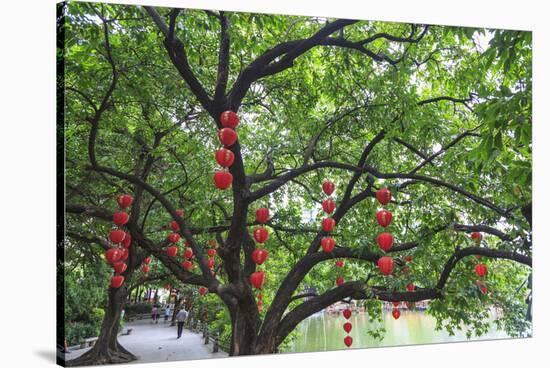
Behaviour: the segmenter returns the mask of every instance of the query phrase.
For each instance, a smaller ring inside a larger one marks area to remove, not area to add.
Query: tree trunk
[[[110,288],[108,292],[108,303],[98,339],[92,349],[76,359],[72,360],[66,362],[66,366],[95,365],[121,363],[126,363],[137,359],[138,358],[121,346],[118,341],[119,324],[122,310],[126,301],[128,294],[126,287],[116,289]]]

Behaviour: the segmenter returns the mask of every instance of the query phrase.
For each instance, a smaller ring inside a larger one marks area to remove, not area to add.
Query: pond
[[[372,323],[366,313],[354,313],[350,319],[353,328],[350,334],[353,339],[352,348],[359,348],[448,342],[467,341],[466,334],[461,331],[455,331],[455,336],[450,336],[446,330],[435,331],[436,322],[434,318],[422,311],[415,311],[401,310],[401,316],[397,321],[393,318],[390,311],[384,311],[383,318],[386,330],[383,340],[376,339],[365,333]],[[340,314],[318,313],[301,322],[297,329],[299,335],[286,352],[308,352],[338,350],[346,348],[343,341],[346,334],[342,327],[346,319]],[[479,337],[471,337],[471,341],[475,340],[509,338],[507,334],[493,327],[489,332]]]

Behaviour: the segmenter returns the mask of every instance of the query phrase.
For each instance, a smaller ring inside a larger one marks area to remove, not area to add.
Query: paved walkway
[[[225,352],[212,353],[213,343],[205,344],[201,334],[197,334],[184,329],[181,338],[177,340],[177,326],[171,327],[169,322],[165,323],[161,321],[157,324],[152,324],[150,319],[127,322],[123,328],[124,333],[129,327],[133,329],[130,335],[119,335],[119,342],[129,351],[139,358],[132,363],[145,363],[171,361],[189,360],[211,358],[219,358],[228,356]],[[72,350],[71,353],[66,355],[66,360],[72,360],[88,351],[90,348]]]

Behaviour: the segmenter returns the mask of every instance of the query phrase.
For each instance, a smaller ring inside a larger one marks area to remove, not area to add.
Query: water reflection
[[[401,345],[435,343],[459,341],[467,341],[466,334],[461,331],[456,331],[454,336],[450,336],[446,330],[435,331],[436,322],[434,318],[421,311],[412,311],[402,310],[400,318],[396,320],[392,317],[391,312],[385,311],[383,317],[386,332],[382,340],[376,339],[366,333],[368,328],[381,327],[370,321],[366,313],[355,314],[349,319],[353,326],[351,333],[353,340],[352,348],[358,348]],[[346,320],[341,314],[318,313],[303,321],[298,327],[299,336],[288,350],[290,352],[307,352],[346,349],[343,340],[346,334],[342,327]],[[479,337],[473,337],[469,340],[508,338],[506,333],[493,327],[489,332]]]

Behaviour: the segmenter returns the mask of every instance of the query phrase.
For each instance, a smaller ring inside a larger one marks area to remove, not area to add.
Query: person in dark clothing
[[[176,316],[177,326],[177,337],[178,339],[181,337],[183,329],[184,323],[186,320],[188,316],[188,312],[184,309],[186,308],[182,308],[177,314]]]

